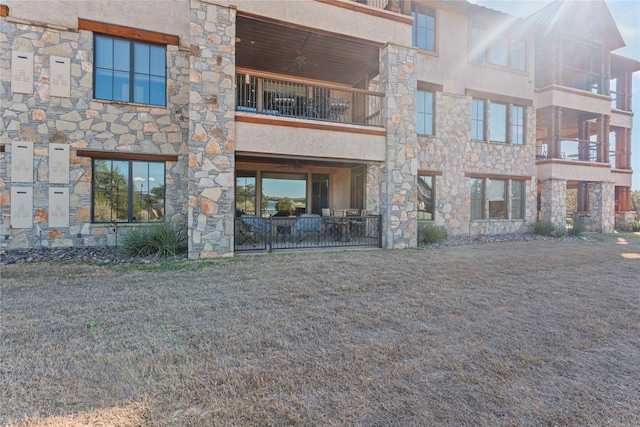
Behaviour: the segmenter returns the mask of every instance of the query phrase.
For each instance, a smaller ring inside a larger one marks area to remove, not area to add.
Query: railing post
[[[267,242],[268,246],[268,252],[271,253],[272,251],[272,238],[274,227],[273,229],[274,223],[273,225],[272,217],[270,217],[266,220],[268,221],[269,227],[265,227],[268,229],[268,241],[265,237],[265,242]]]

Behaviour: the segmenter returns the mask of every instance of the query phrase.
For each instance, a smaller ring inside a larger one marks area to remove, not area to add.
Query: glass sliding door
[[[322,209],[325,208],[329,208],[329,174],[312,174],[312,189],[311,212],[317,214],[321,215]]]
[[[237,216],[244,214],[256,215],[258,211],[256,208],[256,171],[236,171],[236,188],[235,193],[236,215]]]

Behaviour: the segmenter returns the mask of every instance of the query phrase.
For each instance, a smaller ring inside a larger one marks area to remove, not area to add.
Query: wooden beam
[[[105,159],[124,160],[156,161],[160,162],[177,161],[178,159],[178,155],[155,154],[151,153],[141,153],[119,152],[95,150],[77,149],[77,156],[82,157],[101,158]]]
[[[464,177],[475,178],[501,179],[505,180],[507,179],[523,181],[531,180],[531,176],[515,175],[502,174],[480,173],[475,173],[467,172]]]
[[[419,170],[418,172],[418,176],[442,176],[442,171],[423,170]]]
[[[0,5],[0,16],[6,17],[9,16],[9,7],[5,5]]]
[[[424,90],[434,92],[442,92],[443,90],[443,85],[441,84],[432,83],[420,81],[419,82],[418,80],[417,85],[418,90]]]
[[[505,103],[509,103],[524,106],[533,106],[533,100],[492,93],[470,89],[465,89],[465,95],[474,97],[475,98],[479,98]]]
[[[285,120],[273,117],[268,117],[252,114],[251,113],[247,114],[236,112],[235,118],[236,122],[241,122],[259,124],[263,124],[279,126],[300,128],[320,130],[336,131],[340,132],[371,135],[382,136],[386,136],[386,129],[382,128],[372,128],[349,126],[345,124],[339,125],[306,122],[301,120]]]
[[[356,2],[350,1],[328,0],[316,0],[316,1],[328,4],[350,10],[368,14],[374,16],[383,18],[398,22],[405,23],[411,25],[413,24],[413,20],[412,16],[403,15],[396,12],[391,12],[384,10],[364,6]]]
[[[101,34],[133,40],[142,41],[150,43],[169,45],[179,45],[179,38],[178,36],[140,29],[105,23],[78,18],[78,29],[83,30],[91,31],[95,33]]]

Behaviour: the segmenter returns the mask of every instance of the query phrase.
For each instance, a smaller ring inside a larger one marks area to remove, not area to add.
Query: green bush
[[[127,256],[143,256],[170,257],[187,251],[187,236],[185,228],[165,222],[155,224],[132,229],[123,237],[121,249]]]
[[[426,244],[431,244],[440,242],[448,237],[448,230],[443,226],[438,226],[431,223],[419,223],[418,230],[418,243],[423,245]]]
[[[574,221],[572,227],[567,230],[567,234],[570,236],[579,236],[584,232],[585,232],[587,227],[586,226],[582,221]]]
[[[536,220],[533,225],[534,233],[540,235],[554,237],[559,237],[564,234],[564,230],[560,227],[556,226],[555,224],[548,220]]]
[[[291,212],[295,210],[294,201],[286,197],[277,201],[275,205],[275,209],[278,211],[287,211]]]
[[[640,221],[635,221],[632,225],[632,230],[635,232],[640,232]]]

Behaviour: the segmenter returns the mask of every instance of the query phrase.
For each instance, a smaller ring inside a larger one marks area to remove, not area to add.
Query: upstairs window
[[[412,31],[412,45],[418,48],[434,52],[436,51],[436,13],[435,9],[414,3],[412,6],[412,15],[414,19]]]
[[[487,63],[501,67],[510,68],[517,71],[526,71],[526,43],[518,38],[514,38],[507,34],[493,34],[481,25],[474,24],[471,30],[471,51],[470,56],[472,61],[482,63]]]
[[[472,120],[471,139],[480,141],[484,140],[484,107],[485,101],[481,99],[473,99],[472,104]]]
[[[433,92],[421,90],[418,90],[418,102],[417,109],[418,113],[417,128],[417,133],[424,135],[434,135],[433,127],[434,119],[433,109],[434,101]]]
[[[508,105],[494,102],[490,102],[490,130],[490,141],[496,142],[507,143],[507,106]]]
[[[512,144],[520,145],[524,144],[524,106],[513,105],[512,108]]]
[[[157,45],[99,35],[95,35],[95,52],[94,95],[96,99],[109,100],[161,106],[166,105],[166,47],[162,45]]]

